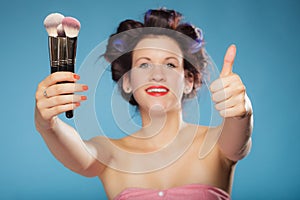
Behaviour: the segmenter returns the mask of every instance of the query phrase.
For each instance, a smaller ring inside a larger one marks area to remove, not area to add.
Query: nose
[[[164,82],[166,79],[165,73],[163,67],[164,66],[158,65],[153,65],[151,70],[150,73],[150,81],[160,82]]]

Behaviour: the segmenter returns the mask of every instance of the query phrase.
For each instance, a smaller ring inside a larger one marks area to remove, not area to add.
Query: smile
[[[166,95],[169,91],[169,89],[165,87],[161,86],[153,86],[149,87],[145,90],[147,94],[148,94],[152,96],[161,96]]]

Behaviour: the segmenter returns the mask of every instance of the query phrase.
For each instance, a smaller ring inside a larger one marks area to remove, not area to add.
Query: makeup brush
[[[61,23],[62,23],[62,25],[67,36],[68,37],[73,38],[77,37],[80,30],[81,24],[80,26],[80,22],[75,18],[71,17],[64,17]]]
[[[51,73],[58,71],[58,40],[57,36],[58,36],[57,30],[57,26],[62,23],[62,21],[64,17],[62,14],[58,13],[50,13],[44,20],[44,27],[45,27],[48,34],[48,42],[49,54],[51,70]]]
[[[44,25],[49,36],[53,37],[57,37],[58,33],[57,35],[57,26],[63,22],[61,21],[65,18],[64,17],[62,14],[58,13],[52,13],[48,15],[44,20]]]
[[[80,27],[80,23],[76,18],[70,17],[65,17],[62,21],[62,25],[64,32],[66,36],[66,59],[67,57],[66,64],[66,69],[63,70],[73,72],[75,71],[75,69],[76,51],[77,47],[77,37],[79,33]],[[73,112],[72,110],[66,112],[66,117],[69,118],[73,117]]]
[[[62,24],[59,24],[57,27],[57,33],[58,37],[66,37]]]
[[[65,17],[62,21],[62,25],[65,33],[67,37],[67,57],[68,69],[70,70],[74,70],[75,61],[76,57],[77,41],[77,37],[79,33],[80,29],[81,26],[79,21],[75,18],[71,17]]]
[[[58,44],[58,71],[68,71],[67,66],[67,46],[66,37],[62,24],[60,24],[57,26]]]

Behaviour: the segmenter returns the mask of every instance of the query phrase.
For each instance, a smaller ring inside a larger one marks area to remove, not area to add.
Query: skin
[[[156,189],[165,189],[194,183],[210,185],[220,188],[230,194],[235,164],[247,154],[251,146],[252,118],[252,110],[250,101],[246,94],[245,88],[239,76],[232,71],[236,50],[235,46],[231,45],[225,54],[223,67],[219,78],[210,85],[212,99],[215,103],[216,108],[224,119],[223,126],[213,128],[188,124],[182,120],[181,99],[186,87],[191,87],[193,83],[184,78],[184,70],[181,50],[175,41],[164,36],[142,39],[138,44],[133,54],[133,65],[131,73],[124,76],[123,87],[125,91],[128,87],[133,93],[139,105],[143,128],[130,136],[118,139],[106,141],[101,137],[97,137],[89,141],[83,141],[75,129],[60,120],[57,115],[71,109],[76,109],[85,98],[77,94],[61,95],[85,91],[84,85],[76,83],[79,77],[69,72],[60,72],[52,74],[42,81],[39,85],[36,92],[35,122],[38,130],[54,156],[68,168],[82,175],[90,177],[98,176],[105,188],[108,198],[112,199],[126,188],[134,187]],[[129,153],[136,153],[145,154],[162,150],[170,141],[175,145],[168,149],[172,152],[184,150],[184,154],[169,164],[163,165],[163,161],[168,159],[170,154],[159,153],[157,159],[143,162],[135,156],[126,156],[116,151],[114,147],[118,147]],[[206,157],[198,159],[199,149],[208,131],[212,135],[216,135],[221,131],[222,133],[217,143]],[[149,96],[144,90],[151,85],[162,85],[170,89],[167,95],[156,97]],[[137,168],[146,170],[148,166],[156,163],[161,164],[162,168],[142,173],[134,173]],[[100,162],[91,155],[103,154],[104,163]],[[74,83],[62,84],[55,84],[62,81],[74,81]],[[190,141],[190,145],[185,149],[184,141]],[[152,49],[157,48],[172,49],[172,52],[159,49]],[[42,95],[46,89],[48,97]],[[148,69],[146,64],[154,64]],[[108,145],[109,141],[115,145]]]

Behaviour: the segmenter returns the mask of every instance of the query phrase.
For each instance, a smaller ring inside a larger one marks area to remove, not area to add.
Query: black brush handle
[[[64,66],[60,66],[58,67],[58,71],[67,71],[75,73],[74,72],[74,65],[72,64],[68,64]],[[65,115],[67,118],[71,118],[75,115],[74,114],[73,110],[69,110],[71,111],[67,111],[66,110]],[[70,82],[67,81],[63,82],[59,82],[59,84],[64,83],[72,83]]]
[[[71,64],[63,66],[51,67],[51,73],[54,73],[60,71],[67,71],[75,73],[74,72],[74,68],[75,68],[73,64]],[[67,111],[66,110],[65,115],[67,118],[71,118],[75,115],[74,114],[73,110],[69,110],[71,111]],[[72,82],[65,81],[63,82],[58,82],[57,84],[67,83],[71,83]]]
[[[67,71],[75,73],[73,72],[75,72],[74,69],[74,65],[72,64],[67,64],[67,69],[63,71]],[[74,114],[73,110],[69,110],[71,111],[67,111],[65,114],[65,115],[67,118],[71,118],[75,115]]]
[[[73,38],[63,37],[49,37],[49,41],[48,39],[49,45],[50,61],[51,69],[51,73],[54,73],[60,71],[68,71],[74,73],[75,71],[75,61],[76,53],[77,41],[77,37]],[[72,110],[65,112],[65,116],[68,118],[72,118],[74,115],[73,110]],[[59,82],[56,84],[67,83],[71,83],[69,82]]]

